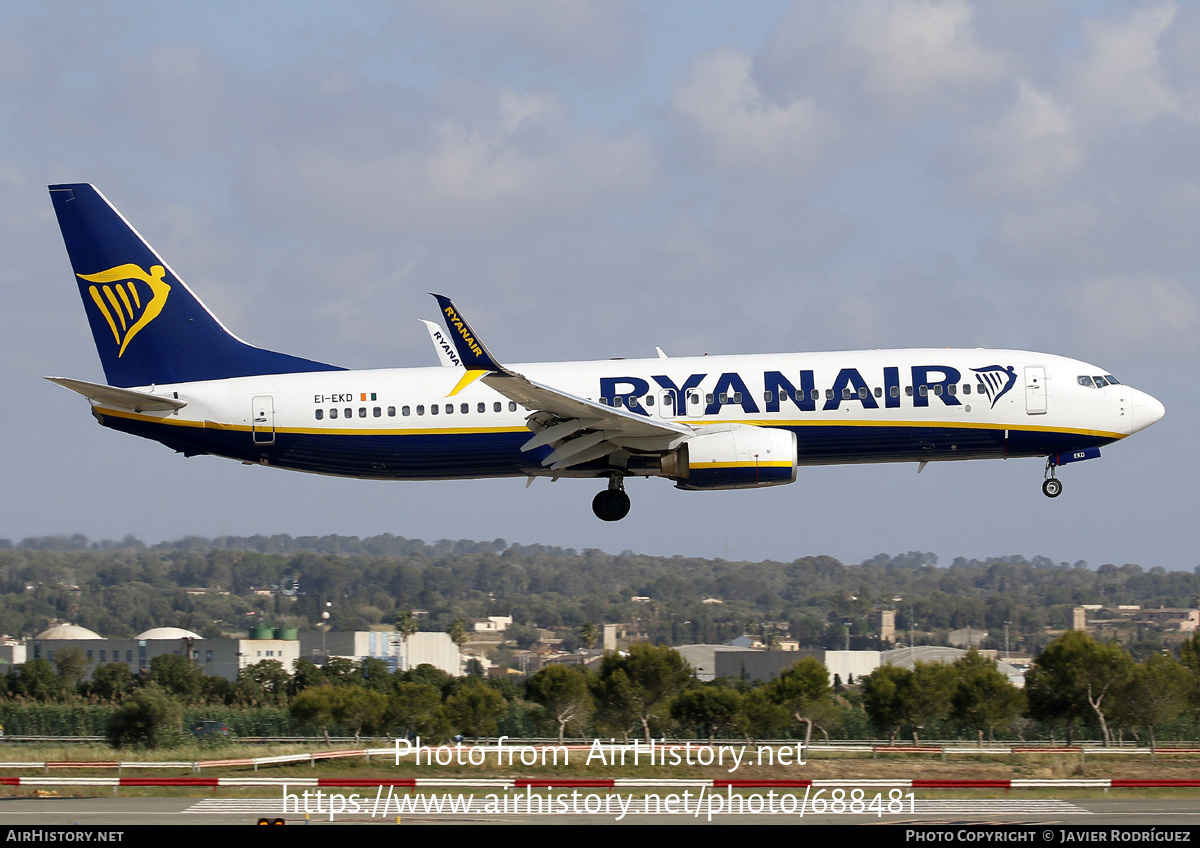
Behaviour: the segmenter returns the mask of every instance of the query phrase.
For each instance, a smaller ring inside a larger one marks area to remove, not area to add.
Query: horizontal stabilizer
[[[106,407],[130,410],[135,412],[176,410],[186,406],[188,402],[171,397],[60,377],[44,377],[49,381],[82,395],[95,403]]]

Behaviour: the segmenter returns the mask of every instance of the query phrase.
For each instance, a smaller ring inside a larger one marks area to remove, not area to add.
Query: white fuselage
[[[536,382],[580,398],[699,428],[732,423],[795,431],[798,465],[1042,456],[1111,443],[1156,422],[1164,407],[1149,395],[1111,380],[1105,370],[1073,359],[1025,351],[980,349],[910,349],[520,364],[511,367]],[[95,408],[103,424],[158,440],[187,453],[205,453],[318,473],[394,479],[441,479],[547,474],[540,461],[549,448],[524,452],[529,411],[476,380],[451,396],[465,372],[453,366],[282,374],[144,387],[143,391],[177,397],[188,405],[173,412],[138,412]],[[561,476],[603,476],[607,465],[587,464],[555,473]],[[652,464],[635,464],[632,473],[656,474]]]

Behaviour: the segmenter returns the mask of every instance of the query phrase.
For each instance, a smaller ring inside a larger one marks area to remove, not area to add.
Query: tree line
[[[830,681],[824,665],[806,656],[771,680],[756,684],[731,678],[701,683],[676,649],[644,642],[602,656],[596,668],[552,662],[518,683],[506,678],[454,677],[429,665],[394,673],[383,660],[334,658],[322,667],[300,658],[289,673],[278,660],[264,660],[242,670],[235,682],[208,676],[190,658],[173,655],[155,656],[146,672],[134,675],[122,664],[99,665],[87,676],[88,662],[76,648],[56,650],[53,662],[38,658],[18,666],[4,677],[0,710],[10,734],[22,732],[21,722],[49,704],[88,711],[102,718],[108,739],[118,746],[175,744],[181,737],[183,716],[220,718],[235,728],[263,725],[255,719],[264,713],[279,724],[275,733],[417,737],[429,742],[505,735],[515,738],[565,737],[803,739],[897,738],[904,731],[917,743],[921,737],[1074,741],[1082,734],[1098,736],[1106,746],[1127,736],[1154,745],[1164,736],[1194,739],[1200,718],[1200,635],[1183,644],[1179,660],[1161,652],[1138,661],[1116,644],[1101,642],[1081,632],[1065,632],[1038,656],[1022,690],[1012,685],[993,661],[972,650],[954,663],[916,663],[914,667],[884,666],[858,681]]]
[[[1200,575],[1132,564],[1099,566],[1014,556],[954,561],[944,568],[932,553],[883,554],[853,565],[825,556],[802,556],[790,561],[737,562],[718,559],[654,556],[468,540],[427,542],[385,534],[368,538],[264,536],[182,540],[148,546],[130,537],[120,542],[91,542],[80,536],[0,540],[0,633],[31,637],[57,620],[69,620],[109,637],[128,638],[150,627],[175,625],[209,638],[242,634],[248,619],[312,629],[328,609],[334,630],[359,630],[392,623],[403,610],[422,609],[421,629],[445,631],[457,620],[509,614],[519,627],[552,631],[569,651],[578,645],[578,628],[589,622],[630,623],[649,640],[661,644],[721,643],[750,632],[769,638],[789,635],[806,648],[879,648],[872,615],[879,605],[895,605],[897,630],[915,633],[917,643],[944,644],[949,630],[970,626],[991,632],[983,647],[1003,647],[1003,630],[1008,622],[1012,650],[1034,654],[1047,646],[1046,630],[1070,627],[1072,608],[1082,604],[1194,607],[1200,594]],[[1139,660],[1163,649],[1162,635],[1148,629],[1131,636],[1130,650]]]

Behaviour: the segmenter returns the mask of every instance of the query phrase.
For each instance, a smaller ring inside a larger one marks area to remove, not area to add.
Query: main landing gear
[[[597,494],[593,500],[592,507],[596,516],[604,521],[619,521],[628,514],[630,507],[630,499],[624,490],[623,481],[623,476],[619,474],[612,474],[609,479],[609,487]]]
[[[1061,482],[1055,477],[1057,464],[1052,461],[1053,457],[1048,457],[1046,463],[1045,474],[1047,475],[1042,485],[1042,491],[1045,496],[1051,498],[1057,498],[1062,492],[1063,487]]]

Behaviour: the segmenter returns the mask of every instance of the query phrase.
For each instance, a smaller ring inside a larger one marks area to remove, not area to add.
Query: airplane
[[[418,480],[511,477],[589,478],[608,481],[593,501],[593,512],[604,521],[620,521],[630,510],[626,477],[663,477],[690,491],[760,488],[793,483],[802,466],[857,463],[944,461],[1044,457],[1042,491],[1051,499],[1062,493],[1058,467],[1099,457],[1101,448],[1155,424],[1165,413],[1160,401],[1115,379],[1107,370],[1072,358],[1017,350],[939,348],[679,357],[595,361],[500,364],[449,297],[435,295],[444,329],[425,320],[440,363],[430,367],[354,370],[256,347],[232,334],[104,196],[90,184],[58,184],[48,188],[107,381],[103,384],[59,377],[45,378],[86,397],[99,424],[161,443],[188,457],[208,454],[265,466],[356,478]]]

